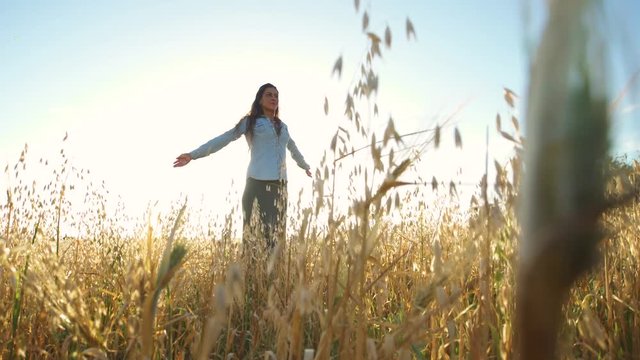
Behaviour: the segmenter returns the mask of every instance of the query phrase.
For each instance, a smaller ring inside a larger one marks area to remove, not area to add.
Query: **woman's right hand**
[[[181,167],[188,164],[192,159],[191,155],[187,153],[186,153],[179,155],[176,159],[173,164],[173,167]]]

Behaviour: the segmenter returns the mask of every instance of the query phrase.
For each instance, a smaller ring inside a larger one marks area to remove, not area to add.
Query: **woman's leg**
[[[275,209],[276,215],[274,221],[274,225],[275,233],[274,240],[276,244],[281,241],[285,241],[286,237],[287,208],[287,188],[286,183],[284,183],[278,187],[278,193],[276,194],[275,205]]]
[[[259,189],[259,183],[253,179],[247,178],[245,187],[242,198],[243,225],[242,234],[243,246],[245,249],[256,235],[256,220],[252,221],[254,205],[257,202]]]
[[[278,224],[280,219],[279,208],[281,203],[280,199],[281,187],[275,184],[269,183],[265,185],[265,191],[258,198],[258,203],[261,209],[260,216],[261,214],[262,227],[265,241],[268,249],[273,249],[276,244],[277,240],[276,234],[278,234],[279,230]]]
[[[249,241],[261,234],[268,249],[272,249],[276,243],[285,237],[286,223],[287,191],[286,184],[276,184],[248,178],[243,195],[242,203],[243,211],[243,242],[247,245]],[[259,213],[253,214],[256,209]],[[255,203],[258,205],[254,210]]]

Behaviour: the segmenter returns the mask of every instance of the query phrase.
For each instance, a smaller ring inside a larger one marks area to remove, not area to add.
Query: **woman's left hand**
[[[308,177],[312,177],[312,174],[310,170],[308,169],[306,170],[306,174]]]

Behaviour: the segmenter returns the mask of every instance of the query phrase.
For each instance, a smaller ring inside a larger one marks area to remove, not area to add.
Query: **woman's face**
[[[275,88],[269,87],[265,89],[265,90],[260,101],[260,104],[265,115],[274,115],[276,110],[278,107],[278,92]]]

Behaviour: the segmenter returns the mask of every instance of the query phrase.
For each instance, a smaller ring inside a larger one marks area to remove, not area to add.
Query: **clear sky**
[[[381,117],[368,125],[379,130],[392,115],[401,134],[429,128],[462,105],[462,110],[454,119],[462,133],[464,150],[454,150],[452,132],[444,134],[442,150],[428,152],[423,161],[422,177],[461,178],[464,183],[475,183],[479,179],[484,161],[486,127],[490,128],[492,155],[504,154],[510,146],[495,134],[495,114],[510,115],[501,93],[505,86],[524,96],[527,80],[526,39],[537,36],[536,27],[544,16],[534,11],[530,29],[525,25],[521,0],[459,0],[362,1],[357,13],[352,0],[237,1],[193,0],[82,1],[78,0],[36,1],[0,0],[0,163],[14,165],[25,142],[34,163],[41,157],[55,159],[63,145],[75,167],[87,169],[135,211],[142,211],[149,202],[170,202],[188,194],[192,202],[223,213],[231,206],[225,199],[242,191],[248,158],[247,146],[243,138],[215,154],[177,170],[171,167],[173,159],[232,127],[248,109],[259,85],[272,81],[280,90],[281,115],[310,165],[317,166],[337,126],[341,124],[345,95],[356,76],[368,44],[361,27],[363,10],[369,11],[369,30],[382,35],[387,24],[393,33],[392,49],[383,49],[383,59],[376,64],[380,77],[380,90],[377,96]],[[614,29],[610,42],[621,56],[614,59],[612,92],[617,93],[639,67],[640,2],[633,0],[606,1]],[[614,152],[638,155],[640,132],[637,85],[615,116]],[[290,195],[302,187],[310,194],[311,183],[289,158]],[[331,77],[331,68],[339,55],[344,58],[343,78]],[[406,40],[405,21],[409,17],[414,25],[418,39]],[[330,116],[323,115],[324,96],[330,100]],[[11,182],[11,176],[3,175],[0,183]]]

